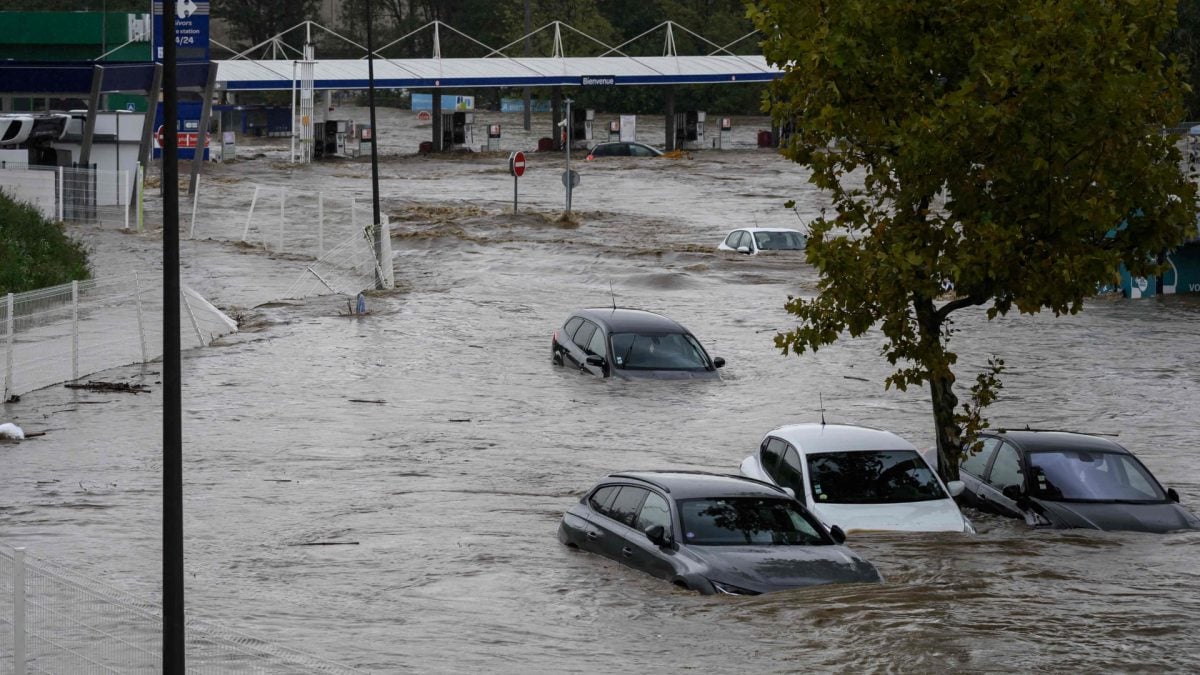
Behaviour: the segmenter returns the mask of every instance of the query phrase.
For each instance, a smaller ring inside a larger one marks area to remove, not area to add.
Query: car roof
[[[766,435],[777,437],[790,443],[803,453],[840,452],[879,450],[919,450],[911,443],[889,431],[865,426],[841,424],[802,423],[782,426],[771,431]]]
[[[731,233],[735,231],[745,231],[753,233],[758,232],[789,232],[799,234],[804,234],[798,230],[789,228],[754,227],[741,227],[730,231]]]
[[[601,324],[608,328],[609,332],[645,331],[654,332],[668,332],[689,333],[684,327],[670,318],[649,311],[626,308],[591,308],[579,309],[573,312],[573,316],[580,316]]]
[[[1003,438],[1013,441],[1017,446],[1026,451],[1053,450],[1100,450],[1130,454],[1126,448],[1108,439],[1083,433],[1063,431],[1021,430],[1000,429],[994,432],[988,432],[980,435]]]
[[[758,496],[779,498],[788,496],[782,489],[764,482],[742,476],[698,471],[666,470],[639,470],[610,474],[605,480],[626,479],[649,484],[662,489],[676,499],[735,497],[751,497]]]

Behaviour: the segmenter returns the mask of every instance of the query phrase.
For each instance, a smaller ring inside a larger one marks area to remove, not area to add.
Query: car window
[[[1124,501],[1164,501],[1166,496],[1146,469],[1131,456],[1121,453],[1087,450],[1060,450],[1032,452],[1029,456],[1031,475],[1031,491],[1038,497],[1050,500]]]
[[[960,463],[960,470],[964,471],[978,478],[982,478],[988,463],[994,451],[999,444],[999,440],[995,438],[984,438],[982,448],[976,452],[971,452],[966,449]]]
[[[613,361],[618,368],[649,370],[692,370],[707,369],[708,361],[698,343],[689,335],[678,333],[615,333],[612,337]]]
[[[802,498],[805,492],[803,484],[803,475],[799,456],[797,450],[789,444],[785,444],[786,448],[783,458],[776,471],[776,483],[782,487],[791,488],[798,497]]]
[[[801,250],[805,247],[806,241],[803,236],[795,232],[777,232],[761,231],[755,233],[754,238],[758,249],[763,250]]]
[[[728,235],[725,241],[725,245],[731,248],[736,248],[737,244],[736,243],[740,237],[741,233],[740,231],[734,231]]]
[[[751,248],[751,237],[749,233],[745,231],[739,231],[738,235],[738,239],[735,248],[739,248],[744,247]]]
[[[925,501],[947,498],[933,472],[914,449],[884,450],[831,452],[807,455],[809,479],[814,502],[820,504],[877,504]]]
[[[649,492],[647,489],[629,486],[623,486],[605,515],[630,527],[634,526],[642,502]]]
[[[609,503],[618,490],[618,486],[606,486],[595,490],[589,498],[588,501],[593,510],[605,514]]]
[[[819,545],[832,543],[808,512],[794,501],[787,498],[739,498],[694,499],[681,502],[681,523],[685,544],[705,546],[738,545]]]
[[[574,334],[583,323],[583,319],[579,317],[573,317],[567,321],[563,329],[563,334],[570,340]]]
[[[605,344],[605,338],[604,331],[598,329],[594,331],[591,339],[588,344],[586,351],[590,354],[598,355],[603,357],[607,357],[607,350]]]
[[[784,452],[787,447],[787,443],[777,438],[772,437],[765,440],[761,447],[761,466],[768,474],[774,478],[776,468]]]
[[[576,333],[572,339],[574,343],[584,350],[589,343],[593,335],[597,331],[597,326],[591,322],[585,321]]]
[[[647,528],[657,525],[661,525],[667,533],[671,533],[671,521],[668,502],[662,496],[654,492],[649,492],[639,513],[635,528],[644,532]]]
[[[630,147],[628,143],[621,143],[614,146],[614,150],[613,154],[619,156],[630,156],[631,152]]]
[[[593,148],[589,154],[593,157],[602,157],[608,155],[608,147],[605,145],[598,145]]]
[[[989,484],[999,489],[1012,485],[1020,486],[1024,484],[1017,450],[1010,443],[1002,443],[996,454],[988,479]]]
[[[631,143],[630,148],[631,155],[640,157],[655,156],[654,151],[647,147],[640,145],[632,145]]]

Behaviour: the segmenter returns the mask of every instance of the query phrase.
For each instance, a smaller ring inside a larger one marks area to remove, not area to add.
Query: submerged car
[[[780,228],[766,228],[752,227],[732,230],[718,246],[718,250],[727,251],[735,251],[751,255],[757,254],[764,251],[803,251],[807,244],[807,237],[799,230]]]
[[[622,142],[609,142],[599,143],[590,149],[587,158],[589,160],[604,157],[657,157],[664,154],[662,150],[642,143],[620,141]]]
[[[695,337],[683,326],[664,316],[647,311],[615,307],[576,310],[552,336],[552,363],[576,368],[601,377],[671,379],[721,379],[717,370],[725,365],[724,359],[710,357]]]
[[[789,490],[828,526],[838,525],[845,531],[938,531],[975,532],[970,522],[962,513],[953,499],[965,486],[959,481],[943,483],[915,446],[891,432],[857,425],[810,423],[783,426],[767,433],[756,453],[742,461],[742,474]]]
[[[567,546],[601,555],[688,589],[707,594],[755,595],[775,590],[842,582],[878,582],[883,579],[872,565],[841,544],[845,535],[837,528],[827,529],[784,490],[747,478],[699,472],[669,471],[639,471],[612,474],[603,479],[563,515],[557,538]]]
[[[1008,430],[994,433],[981,434],[982,448],[964,456],[960,464],[960,475],[966,487],[962,497],[966,503],[979,509],[1025,520],[1029,525],[1037,527],[1143,531],[1161,533],[1175,530],[1200,529],[1200,519],[1179,504],[1179,495],[1172,489],[1165,489],[1136,457],[1122,446],[1108,439],[1076,432]]]

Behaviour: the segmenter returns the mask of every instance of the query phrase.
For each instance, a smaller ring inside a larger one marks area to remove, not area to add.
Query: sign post
[[[509,157],[509,169],[510,173],[514,178],[514,214],[518,209],[518,179],[522,176],[525,171],[525,156],[523,152],[519,151],[513,151]]]

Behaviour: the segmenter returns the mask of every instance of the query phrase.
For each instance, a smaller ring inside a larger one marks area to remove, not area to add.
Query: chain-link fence
[[[80,281],[18,294],[0,295],[0,347],[4,354],[0,366],[3,376],[3,399],[119,366],[153,360],[162,355],[162,280],[158,275],[147,276],[134,273],[127,276]],[[180,345],[185,349],[209,345],[215,338],[236,331],[236,323],[192,290],[182,286],[181,294]]]
[[[162,614],[157,604],[136,598],[114,587],[54,563],[27,555],[24,551],[0,544],[0,675],[34,673],[153,673],[162,671]],[[360,671],[191,617],[185,623],[187,673],[356,673]]]
[[[40,166],[3,163],[0,167],[0,190],[17,200],[31,204],[47,219],[73,224],[98,224],[140,229],[142,188],[139,168],[115,170],[54,166]]]

